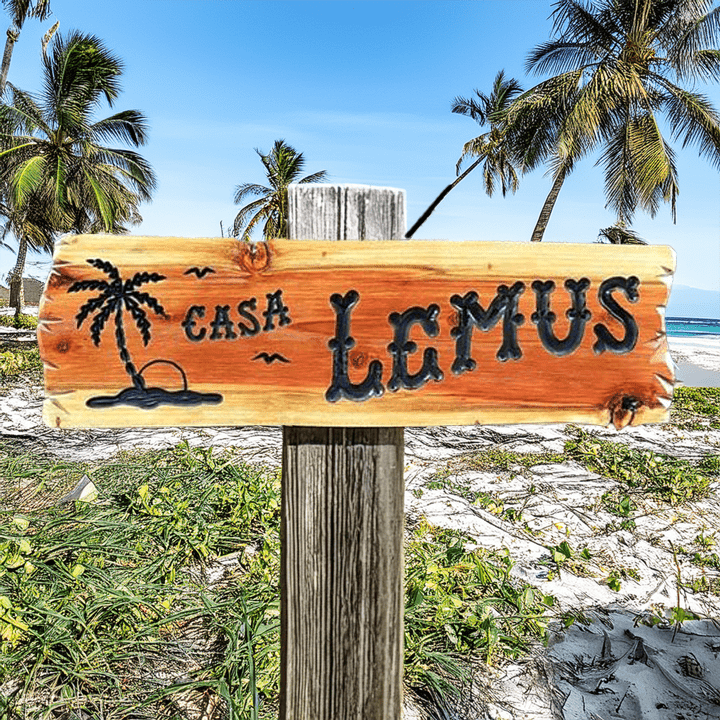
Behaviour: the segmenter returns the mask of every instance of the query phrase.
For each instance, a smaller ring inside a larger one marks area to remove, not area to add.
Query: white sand
[[[720,336],[691,338],[669,336],[668,340],[671,356],[675,362],[688,362],[707,370],[720,372]]]

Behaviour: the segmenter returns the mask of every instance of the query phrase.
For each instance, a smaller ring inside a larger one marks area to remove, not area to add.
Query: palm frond
[[[300,184],[317,183],[325,180],[328,176],[327,172],[323,170],[312,174],[305,177],[295,182]]]
[[[263,196],[269,196],[273,191],[271,188],[253,183],[244,183],[236,187],[235,193],[233,201],[236,205],[243,201],[246,197],[256,195]]]
[[[127,291],[131,291],[140,286],[147,283],[156,283],[166,279],[166,276],[153,272],[151,273],[145,272],[137,273],[128,281],[126,281],[125,286]],[[160,308],[159,314],[164,314],[164,311]]]
[[[706,97],[701,94],[683,90],[666,81],[665,86],[666,92],[665,101],[667,109],[667,116],[672,128],[673,138],[681,140],[683,148],[689,145],[698,145],[699,156],[707,158],[715,168],[720,168],[720,113],[714,108]]]
[[[535,74],[544,74],[550,72],[564,73],[580,68],[591,68],[599,62],[602,56],[594,48],[578,43],[549,41],[540,45],[531,52],[526,62],[526,70]]]
[[[85,319],[92,313],[100,309],[103,305],[105,301],[109,296],[110,285],[104,281],[81,281],[73,284],[72,289],[68,291],[93,290],[99,288],[105,290],[102,294],[96,297],[90,299],[82,305],[75,317],[77,322],[77,328],[81,327]],[[91,282],[97,284],[90,285]]]
[[[137,147],[146,143],[148,138],[147,131],[147,119],[142,113],[136,110],[125,110],[92,124],[89,129],[91,135],[95,141],[118,140]]]
[[[252,220],[249,220],[250,217],[264,216],[271,211],[267,198],[263,197],[246,205],[239,211],[234,220],[232,231],[233,237],[238,237],[242,234],[249,233],[256,223]]]
[[[124,299],[125,306],[130,312],[141,335],[143,341],[143,345],[147,346],[151,338],[150,330],[151,324],[147,317],[147,313],[138,305],[133,297],[125,296]]]
[[[476,102],[474,98],[465,98],[457,95],[451,103],[451,112],[463,115],[470,117],[481,125],[485,124],[487,120],[486,110],[489,106],[489,98],[476,88],[475,92],[481,102]]]
[[[639,236],[639,234],[627,227],[623,221],[611,226],[600,230],[597,237],[606,240],[612,244],[647,245],[647,242]]]
[[[92,266],[98,268],[107,275],[114,281],[120,281],[120,275],[118,269],[111,263],[98,258],[94,259],[87,259],[86,262]]]
[[[24,206],[28,199],[36,190],[38,185],[42,180],[46,165],[46,159],[42,156],[34,156],[21,163],[14,173],[11,180],[11,190],[14,204],[19,207]]]
[[[135,293],[133,296],[138,303],[146,305],[158,315],[165,316],[165,311],[162,305],[153,297],[147,293],[143,292],[144,293]]]
[[[43,21],[50,15],[50,0],[35,0],[35,3],[30,0],[3,0],[3,4],[7,10],[15,27],[22,28],[23,24],[27,17],[33,17]]]
[[[91,290],[102,289],[104,290],[110,287],[109,283],[104,280],[90,279],[88,280],[76,281],[68,288],[67,292],[77,292]]]
[[[94,345],[99,346],[101,339],[101,335],[105,325],[110,315],[116,308],[118,304],[118,300],[110,300],[95,316],[90,327],[90,332]]]

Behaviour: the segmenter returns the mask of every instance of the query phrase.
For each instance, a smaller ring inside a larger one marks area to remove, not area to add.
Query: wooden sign
[[[263,424],[267,425],[384,426],[568,421],[622,425],[666,421],[674,382],[663,320],[675,257],[669,247],[428,241],[345,242],[280,240],[254,245],[222,238],[169,238],[89,235],[68,237],[58,244],[40,309],[38,335],[46,382],[45,422],[54,427],[182,426]]]

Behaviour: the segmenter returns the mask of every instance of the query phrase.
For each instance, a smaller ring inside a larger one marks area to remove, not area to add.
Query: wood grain
[[[402,704],[403,626],[404,433],[402,428],[339,428],[285,426],[283,430],[281,608],[281,669],[280,720],[400,720]],[[404,191],[383,188],[294,185],[289,189],[289,228],[292,235],[346,241],[350,238],[398,237],[405,233]],[[374,246],[365,244],[365,253],[371,253]]]
[[[560,421],[623,425],[665,421],[675,379],[665,337],[664,315],[675,256],[668,247],[420,241],[388,242],[273,241],[253,247],[230,238],[154,238],[93,235],[71,237],[59,243],[40,308],[39,343],[46,370],[45,422],[56,427],[258,424],[385,426]],[[144,282],[135,290],[149,293],[162,307],[162,315],[143,305],[150,323],[148,344],[125,306],[122,313],[126,350],[136,371],[143,369],[144,384],[177,393],[186,385],[190,392],[222,395],[218,404],[87,407],[91,398],[112,396],[133,385],[126,361],[121,361],[114,310],[95,344],[91,335],[92,311],[78,329],[76,317],[82,306],[102,293],[100,289],[68,292],[78,281],[110,280],[106,272],[87,262],[95,258],[112,263],[124,282],[143,272],[164,276],[161,280]],[[502,319],[488,331],[472,330],[472,356],[478,367],[458,375],[451,370],[458,351],[452,332],[459,318],[450,298],[474,291],[486,309],[501,287],[519,282],[524,286],[516,307],[523,320],[516,330],[522,357],[501,362],[496,355],[503,339]],[[330,302],[333,294],[345,295],[354,290],[360,298],[351,314],[351,335],[355,343],[348,354],[349,382],[361,383],[374,360],[382,364],[383,395],[358,402],[344,398],[330,403],[325,396],[333,381],[333,353],[328,344],[336,333],[337,313]],[[407,372],[418,373],[425,348],[436,348],[442,380],[430,380],[417,389],[388,390],[394,359],[389,349],[395,330],[389,315],[436,304],[438,336],[429,338],[417,322],[411,327],[408,340],[417,344],[417,351],[407,355]],[[556,356],[543,347],[532,315],[538,311],[534,280],[555,282],[549,305],[557,317],[553,327],[558,339],[568,333],[570,300],[564,281],[588,278],[587,309],[591,314],[580,345],[570,355]],[[639,299],[632,303],[619,291],[613,297],[638,323],[638,339],[631,353],[594,352],[595,326],[602,325],[615,337],[622,337],[623,326],[601,303],[597,292],[607,278],[637,276]],[[280,289],[288,323],[276,312],[267,326],[268,297]],[[242,303],[262,328],[254,335],[242,334],[254,325],[238,311]],[[193,305],[204,310],[191,313],[191,333],[204,339],[191,341],[183,325]],[[617,413],[625,397],[637,400],[631,413]],[[211,339],[218,306],[227,312]]]
[[[281,646],[281,720],[398,720],[402,698],[403,638],[403,559],[404,497],[403,460],[404,434],[402,428],[323,428],[285,427],[283,434],[283,500]]]

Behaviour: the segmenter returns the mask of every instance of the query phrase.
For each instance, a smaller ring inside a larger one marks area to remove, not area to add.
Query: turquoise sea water
[[[688,338],[695,337],[716,337],[720,342],[720,319],[695,318],[667,317],[666,322],[667,332],[669,336],[682,337]]]

